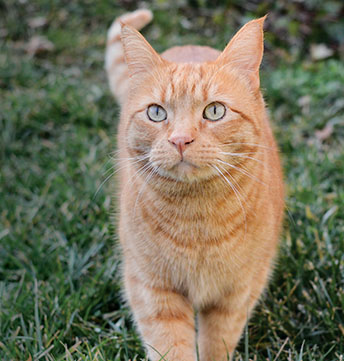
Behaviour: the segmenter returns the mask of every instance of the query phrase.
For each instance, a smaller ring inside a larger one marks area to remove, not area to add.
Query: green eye
[[[215,121],[219,120],[224,117],[225,113],[226,113],[226,109],[224,105],[218,102],[213,102],[206,106],[203,112],[203,118],[213,121]]]
[[[162,107],[156,104],[152,104],[154,105],[150,105],[147,109],[147,115],[149,119],[155,122],[160,122],[167,119],[167,114],[166,110]]]

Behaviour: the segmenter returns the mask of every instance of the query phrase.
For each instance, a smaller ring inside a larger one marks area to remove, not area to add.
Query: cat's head
[[[131,156],[137,164],[147,164],[145,170],[151,170],[163,176],[183,181],[192,181],[209,178],[222,172],[227,171],[248,159],[258,148],[251,146],[260,142],[261,126],[264,121],[264,105],[259,88],[259,68],[263,53],[263,25],[265,17],[248,23],[238,32],[215,61],[200,63],[173,63],[166,60],[156,53],[140,33],[128,26],[122,27],[122,41],[130,76],[130,83],[128,99],[122,110],[123,115],[126,120],[126,145]]]

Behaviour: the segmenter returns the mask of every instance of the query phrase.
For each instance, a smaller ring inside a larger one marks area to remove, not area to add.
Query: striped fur
[[[157,54],[140,34],[129,25],[122,25],[122,48],[119,44],[119,20],[115,21],[109,32],[106,66],[112,91],[121,104],[122,109],[118,138],[120,169],[120,216],[119,233],[124,256],[124,272],[125,290],[140,332],[146,345],[150,360],[159,360],[163,354],[168,361],[194,361],[196,340],[194,310],[198,311],[200,357],[202,361],[224,361],[234,350],[248,317],[267,283],[276,252],[284,208],[282,176],[277,148],[273,138],[259,86],[259,67],[263,52],[263,18],[249,22],[240,30],[222,53],[206,47],[192,46],[172,48],[161,55]],[[203,118],[204,107],[215,101],[226,105],[226,113],[223,119],[213,122]],[[156,123],[147,118],[147,106],[159,103],[168,113],[167,121]],[[151,19],[146,11],[124,15],[120,20],[139,28]],[[192,139],[181,154],[170,141],[177,138]]]

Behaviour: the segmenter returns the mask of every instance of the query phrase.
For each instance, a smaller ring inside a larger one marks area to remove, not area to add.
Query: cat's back
[[[169,61],[177,63],[188,63],[192,62],[199,63],[211,61],[215,61],[218,57],[220,55],[220,51],[207,46],[184,45],[186,46],[179,46],[173,47],[167,50],[160,55],[164,58]]]

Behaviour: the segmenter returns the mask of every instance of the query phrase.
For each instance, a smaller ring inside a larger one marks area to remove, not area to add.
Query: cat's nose
[[[173,136],[168,139],[168,141],[176,147],[182,158],[183,158],[183,153],[186,148],[187,145],[192,143],[194,140],[194,138],[193,137],[188,135],[184,136],[176,135],[178,136]]]

